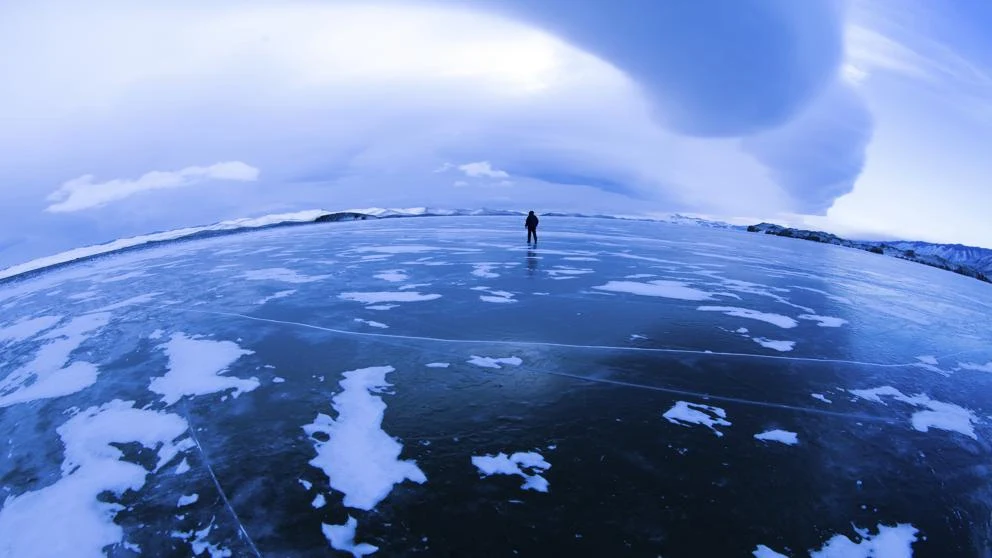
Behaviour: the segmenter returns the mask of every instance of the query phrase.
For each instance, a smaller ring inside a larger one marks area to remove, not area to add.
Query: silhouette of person
[[[531,242],[531,238],[533,238],[533,242],[536,246],[537,240],[537,229],[539,222],[539,220],[534,211],[530,211],[526,219],[525,223],[525,227],[528,232],[528,244],[532,243]]]

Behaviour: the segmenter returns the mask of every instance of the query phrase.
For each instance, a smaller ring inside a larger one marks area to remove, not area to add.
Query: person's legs
[[[536,229],[528,228],[527,231],[528,231],[527,240],[529,244],[532,240],[533,237],[533,242],[537,243],[537,238]]]

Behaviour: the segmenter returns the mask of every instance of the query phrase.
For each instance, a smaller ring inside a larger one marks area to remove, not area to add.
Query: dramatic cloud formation
[[[86,175],[64,182],[59,189],[48,195],[47,200],[55,203],[47,207],[46,211],[55,213],[64,212],[72,212],[102,206],[108,203],[124,199],[143,191],[161,189],[186,187],[211,180],[244,181],[256,181],[259,174],[259,170],[242,162],[234,161],[217,163],[208,167],[190,166],[174,172],[151,171],[134,180],[118,179],[95,184],[93,175]]]
[[[692,212],[714,216],[820,223],[823,227],[992,244],[987,218],[978,208],[992,204],[992,194],[982,187],[992,163],[979,147],[992,141],[988,60],[981,59],[982,29],[895,1],[759,0],[676,2],[645,0],[481,0],[469,4],[444,0],[233,2],[95,0],[85,5],[58,0],[0,6],[0,75],[18,87],[0,88],[0,206],[3,210],[0,265],[120,237],[247,216],[326,207],[410,206],[519,208],[616,213]],[[245,161],[265,172],[224,177],[213,171],[191,171],[188,164],[214,161]],[[933,21],[934,34],[914,31],[913,20]]]

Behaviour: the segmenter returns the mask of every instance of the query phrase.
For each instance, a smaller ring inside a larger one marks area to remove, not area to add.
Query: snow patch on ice
[[[175,469],[175,474],[179,475],[188,472],[191,468],[185,456]]]
[[[446,368],[450,367],[450,363],[444,362],[435,362],[431,363],[428,363],[426,366],[429,368]]]
[[[813,398],[829,404],[833,402],[822,394],[818,393],[812,393],[811,396]]]
[[[525,479],[520,489],[548,492],[549,482],[537,472],[543,472],[550,468],[551,464],[546,461],[541,454],[534,452],[517,452],[509,456],[502,452],[495,455],[473,456],[471,461],[485,477],[496,474],[509,475],[519,475]]]
[[[177,507],[184,507],[192,504],[198,501],[199,498],[198,494],[195,493],[191,495],[182,495],[178,500]]]
[[[172,405],[184,396],[197,396],[233,390],[232,396],[236,397],[243,393],[252,391],[261,385],[255,377],[245,379],[220,375],[231,365],[243,356],[253,354],[253,351],[242,349],[235,342],[192,339],[181,333],[177,333],[163,346],[169,361],[169,370],[164,376],[153,378],[149,386],[152,392],[162,395],[162,400],[168,405]]]
[[[796,433],[777,429],[755,434],[753,438],[763,441],[773,441],[782,443],[788,445],[794,445],[798,444],[798,436]]]
[[[877,388],[858,390],[847,390],[858,398],[878,403],[885,404],[881,397],[891,397],[895,400],[909,404],[915,407],[922,407],[926,409],[915,412],[911,418],[912,427],[921,432],[928,432],[930,428],[934,428],[959,433],[978,440],[973,427],[978,418],[972,411],[954,404],[937,401],[922,393],[912,396],[908,396],[892,386],[882,386]]]
[[[155,292],[157,293],[150,293],[137,296],[93,310],[93,312],[101,313],[102,312],[108,312],[135,305],[148,303],[161,293]]]
[[[286,379],[282,377],[275,377],[272,379],[272,383],[285,383]]]
[[[375,278],[390,282],[401,282],[406,280],[410,277],[406,273],[401,270],[388,270],[374,275]]]
[[[473,355],[467,363],[486,368],[501,369],[501,364],[513,366],[517,366],[521,365],[523,361],[518,357],[495,358],[489,357],[482,357]]]
[[[326,497],[322,494],[317,494],[314,498],[311,504],[312,508],[318,509],[323,508],[326,504]]]
[[[0,380],[0,409],[14,404],[64,396],[76,393],[94,384],[97,380],[98,368],[92,363],[80,361],[70,362],[70,355],[94,332],[106,326],[110,319],[110,314],[106,313],[84,315],[74,319],[62,327],[48,332],[41,339],[54,341],[40,346],[32,360]]]
[[[813,314],[802,314],[797,317],[800,319],[818,322],[818,327],[832,327],[834,328],[841,327],[849,322],[841,318],[826,316],[821,316]]]
[[[683,401],[678,401],[671,409],[664,413],[663,417],[671,423],[686,426],[693,424],[697,424],[705,426],[712,430],[716,436],[722,437],[723,433],[715,427],[720,426],[731,426],[731,422],[726,419],[726,413],[724,409],[717,407]]]
[[[938,365],[938,361],[935,356],[929,355],[922,356],[917,356],[916,359],[922,363],[929,365],[934,366]]]
[[[496,296],[486,295],[480,295],[480,300],[491,303],[514,303],[519,301],[512,298]]]
[[[157,329],[148,335],[148,339],[153,340],[157,340],[161,338],[165,332],[161,329]]]
[[[753,552],[754,558],[789,558],[788,556],[779,553],[764,545],[758,545]]]
[[[324,414],[318,414],[314,422],[302,428],[311,437],[318,432],[328,436],[328,441],[313,440],[318,455],[309,463],[322,470],[328,477],[332,488],[343,493],[345,506],[366,510],[371,510],[392,491],[393,486],[407,480],[419,483],[426,482],[426,477],[413,460],[398,459],[404,446],[381,429],[386,405],[377,394],[389,387],[385,376],[395,370],[391,365],[348,371],[340,383],[343,390],[332,398],[332,404],[338,415],[336,419]]]
[[[371,327],[382,329],[388,328],[389,326],[383,323],[370,320],[367,320],[359,318],[355,318],[354,321],[356,322],[363,323]]]
[[[777,314],[760,312],[755,310],[737,307],[713,306],[701,306],[696,309],[702,311],[720,312],[726,315],[765,322],[787,329],[797,327],[798,323],[793,319],[787,316]]]
[[[687,283],[674,281],[657,280],[645,283],[630,281],[610,281],[603,285],[592,287],[595,289],[613,292],[621,292],[644,296],[651,296],[693,301],[712,300],[713,294],[687,286]]]
[[[330,277],[330,275],[307,276],[301,274],[294,270],[286,268],[266,268],[268,269],[250,270],[242,274],[242,278],[253,281],[258,281],[262,280],[269,281],[276,281],[288,283],[299,284],[315,282]]]
[[[124,454],[112,444],[136,443],[159,453],[158,468],[181,451],[174,441],[187,430],[187,422],[177,415],[133,408],[133,403],[115,400],[98,407],[91,407],[74,415],[56,430],[65,447],[61,478],[53,484],[35,491],[7,497],[0,512],[0,555],[62,558],[66,556],[103,556],[105,546],[123,543],[124,531],[113,519],[125,507],[100,496],[109,492],[119,497],[127,490],[138,491],[144,486],[148,472],[142,465],[121,460]]]
[[[495,278],[499,277],[499,274],[493,272],[494,267],[495,269],[496,264],[475,264],[472,273],[472,275],[482,278]]]
[[[356,534],[357,522],[353,517],[349,516],[345,524],[339,525],[322,524],[322,531],[332,548],[342,551],[351,553],[354,558],[358,558],[375,553],[379,547],[366,543],[355,543],[354,539]]]
[[[442,296],[439,294],[422,294],[418,292],[403,291],[401,292],[346,292],[339,295],[341,299],[370,304],[374,304],[388,302],[415,302],[436,300]]]
[[[398,307],[398,305],[392,304],[385,304],[383,305],[370,305],[364,308],[371,310],[383,311]]]
[[[838,534],[829,539],[825,545],[818,550],[810,552],[810,558],[910,558],[913,554],[912,545],[917,539],[918,530],[910,524],[898,524],[894,526],[889,526],[877,524],[878,534],[870,534],[868,529],[854,528],[861,540],[857,543],[844,535]]]
[[[56,316],[41,316],[33,318],[20,320],[6,327],[0,328],[0,342],[20,342],[25,341],[54,326],[60,322],[63,318]]]
[[[992,372],[992,361],[985,364],[959,362],[959,367],[962,369],[975,371],[988,372]]]
[[[269,296],[263,298],[259,300],[257,304],[263,305],[270,301],[279,299],[287,297],[293,295],[298,291],[294,290],[286,290],[277,292]]]
[[[773,349],[780,352],[788,352],[794,349],[796,342],[792,341],[771,340],[761,337],[756,337],[751,339],[763,347]]]
[[[186,532],[178,531],[171,532],[172,537],[186,541],[190,544],[194,555],[199,556],[206,553],[212,558],[228,558],[232,556],[232,551],[220,543],[210,543],[207,538],[214,527],[214,520],[203,529]]]

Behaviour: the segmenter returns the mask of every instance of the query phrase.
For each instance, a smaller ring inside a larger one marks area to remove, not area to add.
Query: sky
[[[899,238],[992,247],[992,156],[992,34],[992,4],[981,0],[695,0],[481,0],[466,3],[453,0],[123,1],[78,1],[0,2],[0,255],[0,268],[70,248],[136,235],[242,217],[320,208],[390,207],[495,208],[656,216],[679,212],[743,223],[770,221],[866,239]]]

